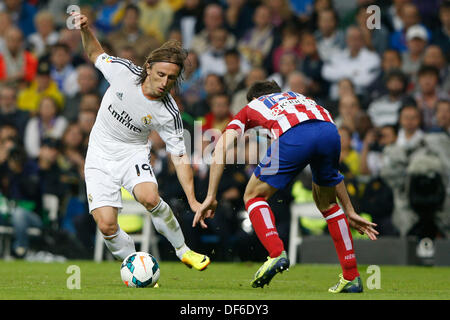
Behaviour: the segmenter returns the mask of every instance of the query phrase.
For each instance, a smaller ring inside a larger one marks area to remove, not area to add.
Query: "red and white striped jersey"
[[[276,93],[262,96],[252,101],[248,104],[238,113],[228,125],[226,129],[234,129],[239,131],[243,134],[247,130],[254,127],[261,127],[269,129],[275,139],[279,137],[288,130],[293,127],[302,122],[310,120],[319,120],[334,123],[330,114],[326,109],[319,105],[313,100],[295,92],[287,91],[289,92]]]

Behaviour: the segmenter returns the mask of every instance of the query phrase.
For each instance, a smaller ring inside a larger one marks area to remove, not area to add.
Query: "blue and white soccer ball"
[[[122,263],[120,271],[122,280],[126,286],[131,287],[151,287],[155,286],[160,276],[160,270],[159,265],[157,261],[153,256],[148,253],[144,252],[135,252],[126,257]]]

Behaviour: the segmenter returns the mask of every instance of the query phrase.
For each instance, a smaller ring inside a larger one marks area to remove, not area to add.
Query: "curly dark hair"
[[[278,93],[282,91],[282,90],[277,83],[273,80],[271,81],[258,81],[253,84],[249,89],[247,93],[247,101],[249,102],[253,100],[253,98],[258,98],[261,96],[273,93]]]

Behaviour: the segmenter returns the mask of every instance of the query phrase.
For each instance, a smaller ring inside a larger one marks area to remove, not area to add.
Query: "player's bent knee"
[[[100,221],[97,224],[98,227],[101,233],[105,236],[111,236],[117,233],[118,229],[118,224],[116,223],[108,223]]]
[[[147,210],[151,210],[156,207],[159,203],[160,202],[160,198],[159,195],[148,195],[141,199],[140,202]]]
[[[259,197],[264,198],[266,200],[269,198],[265,195],[258,192],[252,191],[250,192],[246,191],[243,197],[244,203],[246,203],[250,200]]]

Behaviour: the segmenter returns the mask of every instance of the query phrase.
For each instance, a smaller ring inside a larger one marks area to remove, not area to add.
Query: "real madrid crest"
[[[151,121],[152,117],[150,114],[147,115],[141,118],[142,123],[145,125],[149,125]]]

